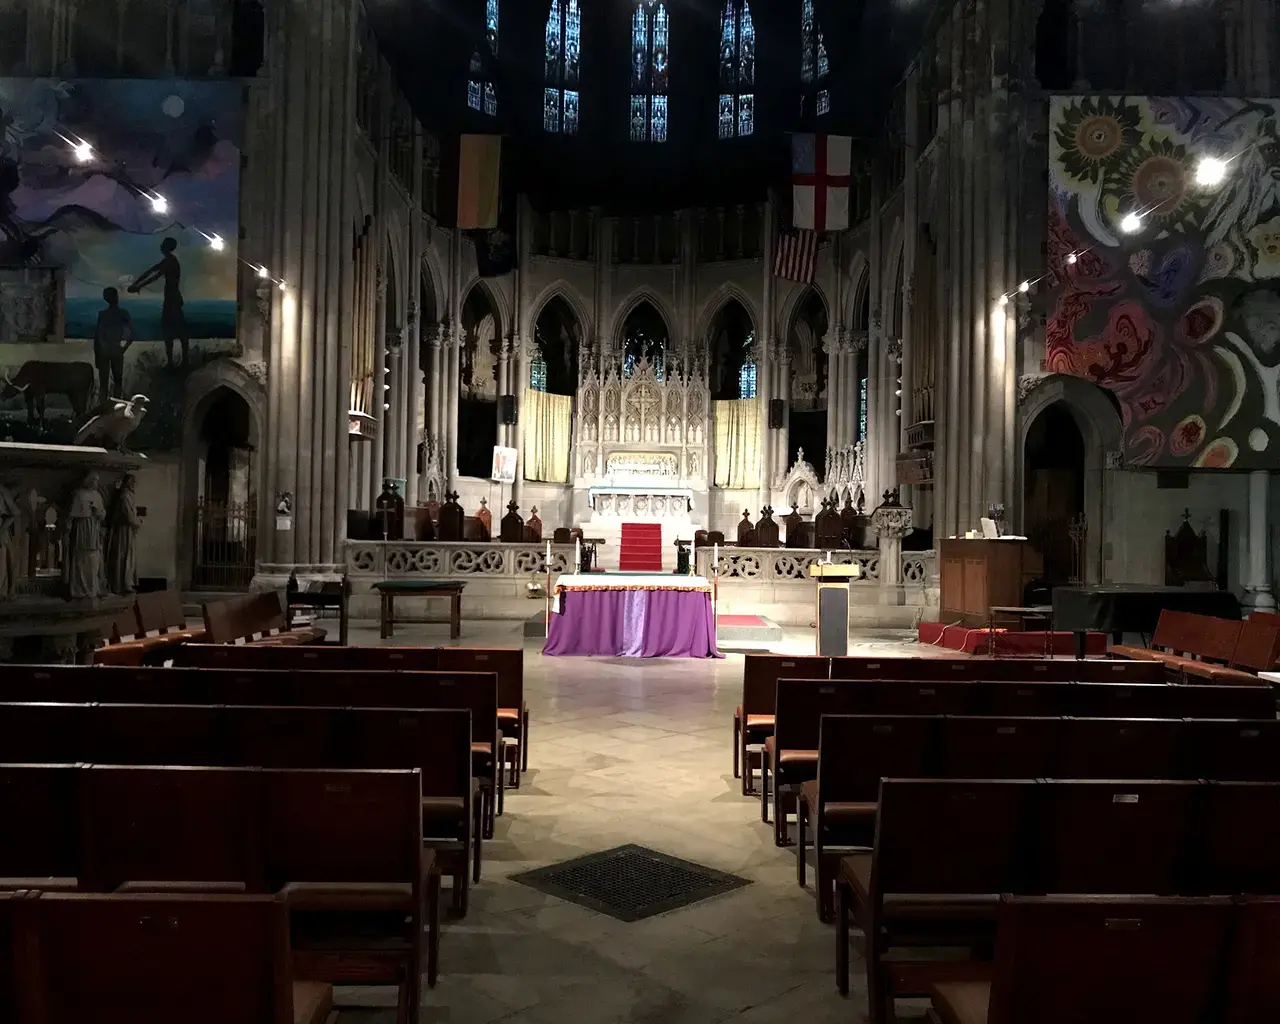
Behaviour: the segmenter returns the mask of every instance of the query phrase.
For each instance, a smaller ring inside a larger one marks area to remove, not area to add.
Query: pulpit
[[[816,653],[821,656],[844,656],[848,654],[849,590],[850,581],[861,578],[861,567],[858,563],[842,564],[813,563],[809,568],[809,575],[817,580],[816,607]]]
[[[984,627],[988,624],[990,608],[994,606],[1019,606],[1024,604],[1023,595],[1025,585],[1037,577],[1043,564],[1039,555],[1026,540],[943,539],[941,547],[940,586],[941,620],[946,623],[959,623],[969,627]]]

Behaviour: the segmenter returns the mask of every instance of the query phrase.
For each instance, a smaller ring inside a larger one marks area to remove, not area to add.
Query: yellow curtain
[[[568,483],[572,412],[572,396],[552,394],[526,388],[522,413],[524,418],[523,445],[524,480],[560,483]]]
[[[715,434],[715,468],[714,483],[717,487],[750,489],[760,486],[760,398],[714,402]]]

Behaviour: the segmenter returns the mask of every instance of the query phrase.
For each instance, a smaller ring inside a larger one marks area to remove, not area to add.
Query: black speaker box
[[[771,399],[769,403],[768,426],[772,429],[781,429],[784,425],[785,402],[781,399]]]
[[[501,421],[503,425],[512,425],[516,423],[515,395],[504,395],[499,397]]]

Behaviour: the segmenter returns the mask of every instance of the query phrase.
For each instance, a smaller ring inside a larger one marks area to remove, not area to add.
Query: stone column
[[[404,392],[403,424],[401,442],[401,464],[406,481],[404,497],[407,505],[412,507],[418,505],[417,446],[421,431],[419,424],[423,389],[421,381],[421,342],[417,294],[419,282],[415,279],[412,283],[411,297],[408,307],[405,349],[402,355],[402,375]],[[421,268],[420,253],[414,267]]]
[[[448,490],[455,489],[458,476],[457,465],[457,442],[459,405],[461,329],[456,320],[446,341],[445,358],[446,371],[442,380],[445,414],[442,432],[446,439],[446,449],[444,474]]]
[[[496,387],[498,398],[496,414],[497,418],[496,438],[499,446],[509,446],[509,434],[511,427],[504,423],[502,414],[503,396],[510,394],[510,369],[509,362],[511,354],[511,346],[510,339],[504,337],[500,342],[500,348],[496,364]]]
[[[912,509],[897,504],[897,497],[891,492],[886,492],[886,500],[871,514],[871,526],[877,535],[880,555],[879,560],[879,581],[882,586],[901,585],[903,581],[901,569],[901,540],[912,530]]]
[[[833,453],[839,445],[838,418],[840,414],[843,397],[841,389],[840,367],[841,363],[840,347],[841,341],[837,334],[829,333],[823,340],[823,351],[826,355],[828,364],[827,375],[826,400],[828,417],[827,422],[827,450]]]
[[[791,354],[784,341],[778,345],[777,389],[775,397],[783,401],[782,428],[773,432],[776,434],[774,452],[774,475],[775,487],[780,490],[791,467],[789,457],[789,414],[790,410]],[[810,454],[811,459],[816,456]]]
[[[515,378],[514,391],[516,406],[516,424],[511,428],[510,443],[517,451],[517,471],[511,498],[521,505],[524,499],[524,432],[525,426],[524,407],[525,393],[528,383],[531,362],[537,351],[536,344],[532,338],[524,340],[515,335],[511,344]],[[570,475],[572,481],[572,469]]]
[[[350,261],[352,143],[354,138],[355,6],[336,0],[283,0],[270,9],[269,37],[273,117],[284,139],[277,152],[269,251],[263,260],[283,277],[287,289],[273,293],[269,355],[264,512],[258,539],[258,579],[272,583],[295,568],[312,573],[334,572],[339,564],[346,517],[335,513],[346,487],[346,434],[347,368],[342,362],[341,328],[352,320],[353,272]],[[275,516],[276,505],[289,508],[289,515]]]
[[[1245,604],[1250,610],[1265,611],[1276,611],[1277,604],[1272,588],[1269,560],[1269,526],[1268,517],[1270,473],[1264,470],[1249,473],[1248,496],[1248,532],[1247,536],[1248,580],[1245,586],[1246,594]]]

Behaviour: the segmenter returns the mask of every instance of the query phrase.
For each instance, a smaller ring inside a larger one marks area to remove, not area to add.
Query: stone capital
[[[882,505],[873,511],[871,517],[871,527],[879,537],[892,540],[900,540],[910,533],[913,527],[912,509],[908,507]]]

